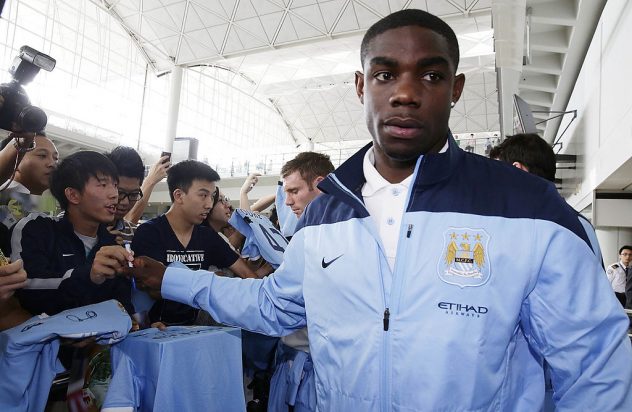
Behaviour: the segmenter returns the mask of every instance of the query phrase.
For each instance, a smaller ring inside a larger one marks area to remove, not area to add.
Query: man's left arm
[[[304,239],[302,231],[295,235],[287,249],[283,264],[271,275],[263,279],[249,279],[225,278],[203,270],[192,271],[182,265],[172,264],[166,270],[162,264],[152,261],[148,263],[141,257],[134,261],[135,268],[131,270],[139,287],[146,288],[160,289],[163,297],[208,311],[215,320],[222,323],[243,328],[255,332],[273,336],[282,336],[306,326],[305,309],[303,295],[303,281],[305,268],[303,250]]]
[[[612,292],[600,262],[585,240],[572,231],[555,223],[546,221],[536,221],[535,239],[549,239],[535,243],[535,255],[543,258],[536,263],[535,271],[539,273],[533,289],[524,302],[521,316],[524,329],[531,345],[544,356],[550,367],[553,386],[555,392],[554,399],[558,411],[596,410],[605,411],[632,411],[632,348],[627,333],[629,321]]]

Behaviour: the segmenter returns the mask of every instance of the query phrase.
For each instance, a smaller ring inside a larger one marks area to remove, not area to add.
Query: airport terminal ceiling
[[[351,1],[339,0],[325,1],[283,0],[235,1],[122,1],[96,2],[110,11],[136,40],[156,73],[168,71],[173,64],[188,66],[204,63],[216,64],[241,73],[255,84],[251,91],[272,100],[282,114],[298,143],[332,143],[370,139],[363,118],[363,110],[354,90],[354,72],[360,69],[359,47],[364,31],[382,16],[403,8],[422,8],[447,18],[459,36],[462,58],[460,68],[469,79],[463,97],[455,109],[451,125],[455,133],[499,131],[497,89],[494,68],[493,35],[491,24],[491,0],[473,1]]]
[[[509,100],[514,91],[519,94],[537,111],[564,110],[584,52],[591,37],[604,1],[556,0],[494,0],[326,0],[91,0],[105,9],[121,23],[139,46],[156,73],[168,71],[173,64],[185,66],[209,63],[227,67],[251,79],[255,86],[252,91],[272,100],[284,117],[293,135],[299,142],[326,143],[370,138],[364,126],[362,110],[353,89],[353,72],[359,68],[359,44],[363,33],[372,23],[388,13],[405,8],[418,8],[427,10],[446,19],[458,35],[462,56],[459,70],[467,75],[465,91],[452,116],[450,125],[455,134],[500,131],[496,52],[504,56],[517,54],[521,67],[523,54],[528,60],[510,88],[505,86],[500,100]],[[540,128],[546,139],[553,142],[561,119],[541,123]],[[499,28],[508,28],[516,42],[495,37],[493,32]],[[547,113],[536,113],[536,119],[541,121],[550,117]],[[493,8],[498,21],[495,28],[492,21]],[[516,54],[516,44],[523,48]]]
[[[511,96],[516,92],[533,107],[542,135],[552,143],[567,120],[564,116],[546,123],[550,110],[564,110],[605,0],[327,0],[84,0],[80,3],[68,0],[8,0],[2,17],[8,20],[24,15],[28,7],[44,15],[46,30],[41,29],[44,47],[52,42],[47,36],[62,24],[77,30],[76,54],[85,53],[85,35],[72,20],[79,18],[89,25],[93,18],[101,30],[108,27],[125,35],[149,68],[150,83],[170,71],[174,65],[189,67],[189,86],[208,78],[217,79],[221,86],[232,87],[283,117],[277,126],[286,130],[277,134],[286,146],[303,150],[354,149],[369,139],[360,105],[353,86],[353,72],[360,69],[359,46],[363,34],[370,25],[388,13],[405,8],[425,9],[442,17],[454,28],[460,42],[461,60],[459,69],[467,78],[465,90],[452,115],[450,125],[455,134],[501,132],[501,113],[512,111]],[[114,134],[114,143],[151,134],[156,135],[157,125],[147,118],[138,127],[142,130]],[[100,9],[112,21],[106,25],[94,9]],[[209,103],[197,103],[196,115],[202,115]],[[17,44],[8,44],[4,54],[12,54]],[[209,97],[217,91],[217,85],[203,92]],[[27,31],[34,26],[28,22],[17,22]],[[97,68],[104,58],[100,55],[94,59]],[[240,114],[234,107],[227,116]],[[244,142],[254,134],[245,133]],[[106,90],[113,93],[114,89],[106,84]],[[133,85],[135,90],[142,87],[142,83]]]

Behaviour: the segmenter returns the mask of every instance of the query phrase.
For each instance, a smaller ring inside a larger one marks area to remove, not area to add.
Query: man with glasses
[[[142,160],[136,150],[129,147],[119,146],[106,155],[115,165],[119,173],[118,200],[114,222],[109,227],[109,231],[116,236],[117,243],[122,244],[126,241],[132,241],[137,222],[142,214],[155,185],[166,177],[170,164],[168,156],[161,157],[151,170],[145,180],[145,168]]]
[[[622,306],[632,309],[632,268],[630,264],[632,261],[632,246],[625,245],[620,248],[619,253],[619,261],[608,266],[606,273],[617,299],[621,302]],[[626,300],[626,282],[628,285],[629,293]]]

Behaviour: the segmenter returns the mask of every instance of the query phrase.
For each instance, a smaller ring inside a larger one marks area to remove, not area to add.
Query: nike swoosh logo
[[[74,254],[62,254],[63,258],[64,257],[74,256]]]
[[[321,263],[322,267],[322,268],[326,268],[331,264],[338,259],[343,256],[342,254],[337,257],[333,259],[328,262],[325,262],[325,259],[323,258]]]

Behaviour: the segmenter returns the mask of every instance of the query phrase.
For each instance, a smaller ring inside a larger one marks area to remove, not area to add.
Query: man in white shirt
[[[629,267],[632,260],[632,246],[625,245],[620,248],[619,253],[619,261],[608,266],[606,273],[609,281],[618,300],[621,302],[622,306],[626,307],[626,303],[632,304],[632,302],[626,302],[626,281],[632,277],[632,268]]]

